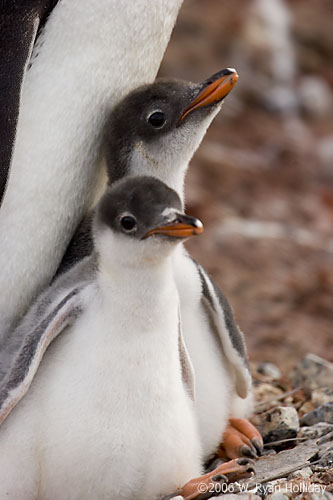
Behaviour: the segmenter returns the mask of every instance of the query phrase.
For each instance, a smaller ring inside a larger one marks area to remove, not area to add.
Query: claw
[[[227,476],[226,476],[222,474],[217,474],[217,475],[212,477],[211,479],[214,483],[215,482],[221,483],[223,480],[224,484],[226,482],[228,482],[228,480]]]
[[[247,445],[244,445],[240,447],[240,451],[241,455],[248,457],[255,458],[257,458],[257,454],[256,450],[251,447]]]
[[[221,456],[223,454],[232,459],[241,456],[256,458],[262,454],[263,448],[263,440],[258,430],[248,421],[243,419],[231,418],[223,436],[223,441],[220,454]]]
[[[251,441],[251,442],[255,448],[257,452],[257,453],[259,457],[262,453],[264,448],[262,442],[258,437],[254,437]]]

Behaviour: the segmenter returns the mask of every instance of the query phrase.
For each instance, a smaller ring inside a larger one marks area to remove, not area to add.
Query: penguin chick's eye
[[[148,118],[148,120],[149,124],[155,128],[161,128],[165,123],[166,119],[165,114],[161,111],[154,111]]]
[[[120,223],[124,230],[125,229],[126,231],[130,231],[134,229],[137,223],[134,217],[130,216],[125,216],[121,218]]]

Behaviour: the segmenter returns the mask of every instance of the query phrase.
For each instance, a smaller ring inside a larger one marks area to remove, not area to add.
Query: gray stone
[[[274,480],[283,477],[287,477],[292,472],[305,466],[310,465],[309,460],[315,456],[318,452],[318,447],[314,441],[308,441],[298,445],[292,449],[283,451],[275,455],[262,457],[256,461],[256,475],[254,481],[256,483],[261,483]],[[252,479],[248,482],[251,483]]]
[[[318,457],[319,455],[319,460],[315,465],[311,466],[313,471],[316,472],[325,471],[333,467],[333,444],[331,443],[325,443],[325,445],[319,448]]]
[[[328,361],[313,354],[308,354],[294,370],[290,373],[290,377],[295,387],[303,386],[312,390],[319,387],[328,387],[333,388],[333,364]]]
[[[297,433],[299,430],[299,421],[296,409],[292,407],[276,407],[261,415],[262,421],[261,420],[260,431],[266,443],[296,437]]]
[[[279,379],[281,377],[281,373],[278,367],[272,363],[268,362],[263,362],[258,365],[257,370],[259,373],[263,375],[268,377],[273,380]]]
[[[301,427],[299,431],[298,436],[300,438],[315,439],[320,438],[325,435],[331,433],[333,430],[333,424],[329,424],[325,422],[320,422],[316,424],[308,427]]]
[[[293,479],[308,479],[313,473],[312,468],[308,466],[301,469],[293,472],[288,476],[288,480]]]
[[[328,423],[333,424],[333,402],[325,404],[306,414],[301,418],[301,425],[311,426],[320,422],[324,422]]]

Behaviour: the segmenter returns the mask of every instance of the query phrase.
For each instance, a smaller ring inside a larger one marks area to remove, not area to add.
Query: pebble
[[[293,479],[308,479],[313,473],[311,467],[304,467],[304,468],[293,472],[288,476],[288,480]]]
[[[301,419],[300,424],[307,426],[311,426],[320,422],[325,422],[333,425],[333,402],[330,402],[318,407],[313,411],[304,415]]]
[[[333,430],[333,425],[325,422],[320,422],[316,424],[308,427],[302,427],[299,431],[298,436],[299,438],[316,439],[326,435],[327,434],[331,433]]]
[[[268,411],[262,415],[263,420],[261,421],[260,430],[265,442],[269,442],[281,440],[296,437],[297,433],[299,430],[299,421],[296,409],[292,407],[277,407]]]
[[[261,374],[268,377],[273,380],[279,379],[281,377],[281,373],[279,369],[275,364],[268,362],[261,362],[257,367],[257,371]]]
[[[319,462],[318,462],[312,466],[311,467],[314,472],[318,472],[325,471],[333,467],[333,450],[328,452],[320,458]]]
[[[295,387],[303,386],[312,390],[321,387],[328,387],[333,388],[333,364],[326,360],[314,354],[308,354],[295,369],[290,375],[290,377]]]
[[[311,397],[311,399],[315,407],[322,405],[326,403],[333,402],[333,388],[331,387],[321,387],[323,388],[318,388],[313,390]]]

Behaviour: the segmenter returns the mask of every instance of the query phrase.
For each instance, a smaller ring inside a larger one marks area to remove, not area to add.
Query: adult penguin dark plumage
[[[1,171],[0,246],[0,339],[25,312],[31,302],[54,276],[68,244],[81,219],[94,202],[95,196],[103,180],[103,169],[100,165],[100,149],[103,127],[110,110],[130,91],[139,85],[153,81],[155,77],[179,10],[182,0],[68,0],[5,0],[0,3],[0,59]]]
[[[1,0],[0,5],[0,109],[0,128],[1,132],[0,139],[0,207],[4,194],[15,140],[19,109],[20,98],[22,90],[24,78],[38,32],[49,14],[59,0],[15,0]]]

